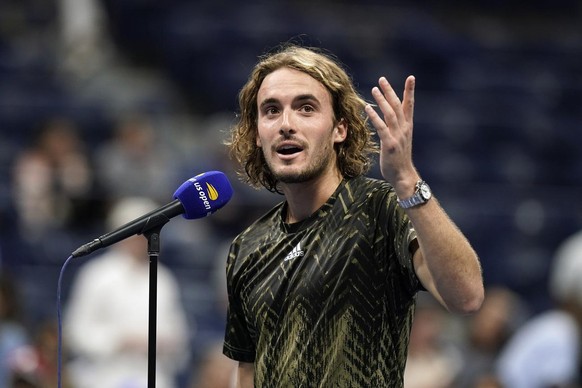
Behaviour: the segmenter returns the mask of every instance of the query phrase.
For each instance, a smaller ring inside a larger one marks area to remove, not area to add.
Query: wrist
[[[406,197],[402,197],[397,194],[398,199],[398,203],[402,208],[407,209],[421,205],[429,201],[432,197],[432,192],[428,184],[424,181],[419,179],[415,184],[415,188],[413,194]]]
[[[422,179],[418,175],[414,175],[407,178],[396,181],[393,185],[396,194],[398,198],[407,198],[412,196],[416,192],[417,188],[417,183]]]

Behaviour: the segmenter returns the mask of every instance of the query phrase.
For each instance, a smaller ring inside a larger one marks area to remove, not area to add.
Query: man
[[[549,280],[549,291],[554,303],[552,307],[532,317],[521,326],[517,330],[505,345],[497,359],[497,373],[503,387],[521,388],[556,387],[582,387],[581,361],[582,357],[582,284],[580,280],[582,273],[582,230],[568,237],[559,245],[554,255]]]
[[[73,387],[86,388],[146,387],[148,380],[148,355],[149,267],[147,239],[140,235],[135,235],[116,244],[86,263],[81,269],[71,291],[71,299],[67,307],[65,325],[66,341],[73,356],[72,362],[68,365]],[[166,266],[160,263],[157,269],[156,291],[157,295],[156,356],[156,388],[175,388],[177,378],[189,360],[189,337],[187,316],[180,297],[178,280]],[[108,215],[107,228],[112,231],[159,206],[148,198],[138,197],[125,197],[116,202]]]
[[[231,246],[227,267],[229,308],[223,353],[239,362],[237,383],[242,387],[401,387],[417,290],[427,289],[450,311],[472,313],[480,307],[484,295],[480,265],[476,254],[466,239],[444,212],[416,170],[411,158],[415,78],[407,77],[402,103],[383,76],[372,92],[383,118],[358,95],[348,75],[333,58],[319,51],[291,45],[261,59],[239,94],[240,118],[229,142],[231,153],[244,169],[244,179],[253,186],[284,194],[286,200],[271,210],[236,238]],[[377,148],[368,129],[366,115],[376,129],[380,140],[380,168],[385,181],[365,177]]]

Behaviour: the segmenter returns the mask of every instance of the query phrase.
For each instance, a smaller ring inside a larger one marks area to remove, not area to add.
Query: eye
[[[274,106],[268,106],[263,109],[264,114],[267,115],[273,115],[278,113],[278,109]]]
[[[315,109],[312,105],[306,104],[302,106],[301,106],[300,110],[303,112],[310,113],[315,111]]]

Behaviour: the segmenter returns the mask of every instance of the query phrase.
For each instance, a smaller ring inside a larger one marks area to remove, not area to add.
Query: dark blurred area
[[[166,204],[182,181],[207,170],[223,170],[232,180],[236,192],[230,204],[210,218],[195,221],[175,220],[163,230],[161,260],[177,274],[192,327],[193,368],[183,381],[196,381],[198,361],[222,339],[224,302],[223,269],[228,241],[281,197],[244,187],[238,180],[221,144],[237,110],[236,95],[258,57],[281,42],[293,41],[328,49],[344,63],[364,98],[370,99],[370,89],[383,74],[400,90],[408,73],[417,77],[413,160],[447,211],[467,235],[482,259],[486,287],[503,286],[519,295],[532,313],[551,307],[546,280],[556,247],[569,235],[582,228],[582,4],[576,0],[463,2],[395,1],[264,1],[110,0],[3,0],[0,4],[0,198],[0,271],[9,274],[20,289],[23,321],[30,329],[55,319],[56,284],[62,264],[75,248],[105,232],[104,215],[113,200],[129,195],[144,195]],[[85,259],[78,259],[64,276],[64,304],[74,274]],[[56,141],[46,134],[56,129]]]

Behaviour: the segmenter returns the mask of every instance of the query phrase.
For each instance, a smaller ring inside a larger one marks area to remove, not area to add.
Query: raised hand
[[[377,86],[372,89],[372,94],[383,117],[369,104],[365,109],[379,136],[381,149],[380,156],[380,165],[382,176],[396,188],[397,192],[400,185],[402,191],[408,191],[408,187],[415,184],[419,177],[412,160],[412,145],[414,100],[415,80],[414,76],[410,76],[406,79],[402,102],[385,77],[380,78]]]

